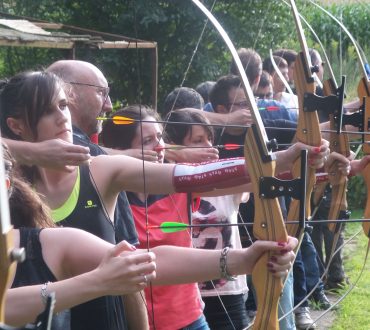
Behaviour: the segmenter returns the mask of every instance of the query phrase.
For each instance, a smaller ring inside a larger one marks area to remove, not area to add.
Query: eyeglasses
[[[249,106],[249,105],[248,101],[244,100],[245,101],[235,102],[229,103],[226,105],[230,106],[234,106],[244,108]]]
[[[268,93],[264,94],[255,93],[254,95],[256,98],[263,99],[272,99],[273,95],[272,93]]]
[[[85,83],[75,82],[68,82],[69,84],[76,85],[92,87],[94,87],[98,90],[97,91],[102,97],[104,101],[104,104],[107,99],[109,95],[110,89],[109,87],[105,87],[97,85]]]
[[[318,66],[318,67],[322,66],[324,69],[326,62],[323,61],[319,63],[314,65],[314,66]]]

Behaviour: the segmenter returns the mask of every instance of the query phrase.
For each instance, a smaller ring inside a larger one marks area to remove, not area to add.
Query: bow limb
[[[329,219],[338,219],[341,213],[343,214],[347,212],[347,200],[346,196],[347,188],[347,176],[342,174],[341,172],[336,169],[336,164],[334,163],[328,171],[329,173],[329,181],[332,188],[332,198],[329,213]],[[341,113],[332,113],[329,115],[330,119],[330,125],[332,132],[330,135],[330,150],[341,154],[347,158],[350,156],[350,149],[348,137],[345,133],[336,133],[342,128],[337,129],[339,124],[337,119],[343,114],[341,114],[343,102],[341,102],[340,109],[337,110]],[[329,79],[324,82],[324,95],[336,95],[338,88],[333,80]],[[328,224],[329,230],[339,235],[341,224]],[[336,245],[336,241],[333,245],[332,250]]]
[[[328,56],[322,43],[319,37],[313,28],[303,16],[299,14],[300,19],[304,22],[317,42],[320,46],[327,65],[327,71],[329,74],[329,79],[323,83],[323,90],[325,96],[336,95],[338,87],[336,79],[331,65]],[[338,152],[347,156],[349,155],[349,144],[348,137],[341,135],[332,133],[330,137],[330,144],[331,150]],[[318,207],[321,199],[324,194],[327,185],[326,181],[322,183],[317,183],[314,189],[313,194],[313,205]],[[330,114],[330,130],[336,130],[336,120],[341,114],[343,109],[332,109],[336,112],[335,116]],[[314,209],[312,217],[317,209],[317,208]],[[290,5],[284,0],[282,1],[288,5]],[[336,214],[335,210],[332,214]],[[329,219],[337,219],[333,218],[329,217]],[[341,111],[339,114],[339,110]]]
[[[11,253],[10,253],[13,249],[14,245],[13,240],[13,232],[12,227],[10,221],[8,200],[8,196],[7,191],[5,185],[5,177],[3,155],[1,140],[0,137],[0,274],[1,272],[0,281],[0,324],[4,322],[5,318],[5,293],[8,287],[9,283],[13,276],[15,271],[15,263],[12,262]]]
[[[295,138],[298,141],[308,145],[317,147],[321,145],[321,134],[317,112],[307,109],[306,104],[306,97],[310,94],[314,94],[316,89],[315,82],[312,72],[312,67],[307,45],[298,12],[294,1],[290,0],[291,7],[295,22],[301,47],[301,51],[297,57],[294,68],[294,80],[298,97],[299,111],[297,126],[297,130]],[[316,181],[314,168],[308,167],[307,172],[306,208],[306,213],[308,217],[311,215],[310,200],[312,191]],[[293,199],[290,204],[288,216],[288,221],[299,219],[299,200]],[[304,229],[302,225],[287,225],[288,233],[292,236],[301,237]],[[293,164],[292,173],[295,178],[300,175],[300,160],[296,159]]]
[[[325,96],[333,95],[337,94],[333,91],[336,91],[337,85],[336,79],[334,74],[328,57],[324,47],[320,39],[316,33],[313,28],[303,16],[299,14],[300,19],[302,20],[309,29],[311,33],[320,46],[324,57],[327,64],[327,71],[329,74],[330,82],[326,83],[324,81],[323,87]],[[322,183],[317,183],[314,188],[312,196],[313,204],[316,207],[312,213],[312,218],[317,211],[323,195],[327,186],[326,182]],[[328,90],[328,84],[335,86],[335,90],[331,86]],[[332,125],[335,121],[331,121],[331,129],[334,129]],[[282,1],[289,6],[289,4],[284,0]],[[330,144],[333,144],[331,138]],[[329,219],[335,219],[330,217],[329,217]],[[346,140],[348,141],[348,137]]]
[[[247,132],[245,143],[245,153],[246,161],[254,190],[259,191],[260,178],[266,176],[274,176],[275,168],[275,162],[273,154],[268,150],[267,146],[268,140],[254,97],[243,67],[236,50],[227,34],[218,22],[208,10],[197,0],[192,0],[195,5],[203,12],[212,23],[218,31],[227,45],[237,66],[245,93],[250,105],[251,112],[255,124]],[[268,270],[266,265],[272,253],[266,252],[257,262],[252,273],[253,282],[256,290],[257,314],[253,329],[279,329],[278,320],[278,302],[283,286],[282,280],[274,277]],[[253,230],[257,239],[283,242],[287,242],[288,238],[281,212],[280,206],[277,199],[265,199],[261,196],[255,200],[255,221]]]

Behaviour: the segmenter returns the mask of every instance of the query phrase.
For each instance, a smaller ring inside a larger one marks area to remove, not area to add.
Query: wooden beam
[[[157,47],[157,44],[154,42],[137,42],[117,41],[103,41],[105,42],[99,44],[99,48],[104,49],[134,49],[139,48],[148,49],[152,49]]]
[[[39,22],[31,22],[35,25],[44,29],[49,29],[58,30],[62,28],[63,26],[63,24],[55,23]]]
[[[28,41],[12,40],[0,39],[0,46],[21,47],[34,47],[45,48],[66,49],[70,49],[74,47],[74,42],[62,41],[55,42],[43,41]]]

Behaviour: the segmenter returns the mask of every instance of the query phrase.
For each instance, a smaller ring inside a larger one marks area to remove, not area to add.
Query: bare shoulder
[[[136,165],[137,161],[138,160],[134,158],[129,156],[124,155],[120,155],[116,154],[118,155],[100,155],[95,157],[91,159],[90,167],[92,171],[97,170],[99,170],[103,168],[105,169],[109,169],[113,170],[120,167],[123,164],[129,164],[133,163]]]
[[[67,247],[69,246],[73,246],[81,244],[85,242],[91,242],[93,243],[100,240],[97,236],[82,230],[76,228],[64,227],[59,227],[55,228],[46,228],[41,231],[40,236],[40,241],[43,247],[45,246],[54,245],[55,247],[56,243],[59,247],[65,246]]]
[[[112,246],[94,235],[80,229],[63,227],[64,228],[50,228],[42,230],[40,234],[40,240],[42,248],[42,253],[46,263],[58,279],[64,279],[90,270],[96,267],[102,259],[107,250]]]

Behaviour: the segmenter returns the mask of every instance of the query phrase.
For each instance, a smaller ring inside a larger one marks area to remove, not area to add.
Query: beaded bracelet
[[[235,281],[236,279],[236,277],[229,274],[227,270],[227,256],[230,249],[229,247],[226,247],[222,249],[220,259],[220,268],[221,278],[225,279],[229,281]]]
[[[48,285],[52,282],[48,282],[44,283],[41,287],[40,293],[41,299],[43,304],[46,305],[49,294],[47,290]]]

